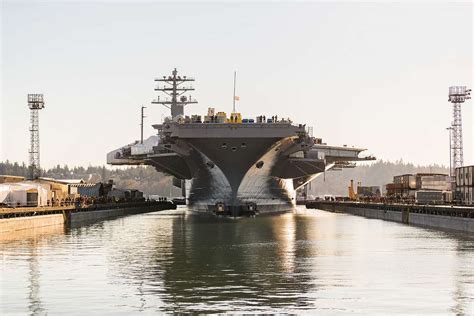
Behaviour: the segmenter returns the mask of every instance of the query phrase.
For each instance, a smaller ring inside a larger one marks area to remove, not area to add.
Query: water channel
[[[343,314],[348,312],[358,314],[474,314],[474,237],[342,214],[299,208],[292,213],[234,220],[193,214],[185,209],[129,216],[74,228],[53,226],[31,231],[22,231],[0,237],[1,270],[0,314],[117,314],[169,312],[262,312]]]

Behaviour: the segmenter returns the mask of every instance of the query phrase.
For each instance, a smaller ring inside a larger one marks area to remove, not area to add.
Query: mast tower
[[[29,175],[31,179],[37,179],[40,175],[40,150],[39,127],[39,113],[38,111],[44,108],[43,94],[28,94],[28,104],[30,111],[30,139],[29,162]]]
[[[451,124],[451,159],[453,166],[450,177],[454,177],[454,170],[459,167],[463,166],[463,146],[462,127],[461,104],[465,102],[465,100],[470,99],[470,95],[471,89],[469,89],[465,86],[450,86],[449,89],[449,97],[448,101],[453,104],[453,120]]]
[[[160,100],[159,95],[157,99],[152,101],[153,104],[160,104],[166,107],[171,110],[172,119],[174,119],[178,116],[184,115],[184,106],[188,104],[193,104],[197,103],[197,100],[191,98],[191,96],[185,96],[184,94],[189,91],[194,91],[195,89],[191,85],[187,86],[184,83],[196,81],[194,80],[196,79],[185,76],[179,76],[176,67],[173,71],[171,76],[164,76],[161,78],[155,78],[155,81],[160,83],[156,86],[155,91],[159,91],[164,93],[170,98],[166,98],[166,100]]]

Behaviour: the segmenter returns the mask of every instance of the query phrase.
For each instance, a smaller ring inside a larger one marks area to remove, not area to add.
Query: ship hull
[[[191,210],[213,212],[219,214],[237,216],[248,214],[285,212],[295,208],[295,191],[320,174],[338,164],[344,167],[343,162],[356,160],[361,149],[341,147],[315,146],[315,139],[307,135],[304,124],[296,126],[288,123],[219,124],[168,122],[154,126],[158,131],[159,139],[150,139],[150,146],[146,140],[144,145],[132,144],[108,153],[108,162],[112,164],[145,164],[154,166],[159,171],[174,176],[178,183],[186,182],[187,203]]]
[[[272,176],[272,171],[281,156],[281,149],[291,142],[291,138],[284,139],[270,138],[198,138],[185,141],[192,150],[185,160],[190,169],[192,177],[188,195],[188,204],[191,210],[208,211],[236,216],[255,213],[283,212],[293,210],[295,203],[294,190],[292,180],[279,178]]]
[[[155,90],[165,93],[168,97],[164,100],[156,99],[153,103],[164,105],[171,110],[171,117],[164,119],[162,123],[153,125],[158,135],[126,145],[107,154],[107,162],[113,165],[152,165],[159,171],[174,177],[173,184],[178,184],[183,189],[183,182],[190,182],[187,200],[191,209],[208,211],[235,216],[251,213],[269,213],[287,211],[293,209],[295,204],[295,190],[300,188],[320,174],[331,168],[341,168],[352,167],[351,161],[370,160],[375,158],[361,159],[357,155],[365,149],[328,146],[319,138],[314,138],[304,124],[293,124],[291,120],[261,115],[254,119],[242,118],[240,113],[232,112],[229,118],[224,112],[215,112],[215,108],[209,108],[208,113],[202,120],[200,115],[184,116],[184,105],[198,103],[190,97],[186,97],[184,93],[195,89],[185,84],[195,79],[179,75],[175,67],[171,76],[163,76],[154,80],[159,83]]]

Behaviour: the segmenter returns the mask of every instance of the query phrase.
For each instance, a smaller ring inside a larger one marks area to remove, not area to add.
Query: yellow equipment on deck
[[[349,195],[349,199],[353,201],[354,201],[358,200],[358,196],[356,192],[354,190],[354,186],[353,182],[355,181],[351,180],[350,181],[350,186],[348,187]]]
[[[228,123],[242,123],[242,118],[241,113],[233,112],[230,115],[229,120],[228,118]]]

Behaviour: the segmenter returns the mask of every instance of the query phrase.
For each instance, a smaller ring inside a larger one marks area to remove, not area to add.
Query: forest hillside
[[[179,196],[181,193],[180,189],[172,187],[172,177],[156,171],[153,167],[147,166],[120,168],[108,168],[104,166],[75,167],[63,166],[59,165],[53,168],[41,171],[43,176],[59,179],[81,179],[92,183],[112,179],[117,187],[142,190],[145,194],[155,194],[163,196]],[[439,165],[419,166],[401,161],[389,162],[380,160],[370,164],[362,164],[352,169],[344,169],[340,171],[329,171],[316,178],[311,184],[311,194],[317,196],[326,194],[339,195],[347,195],[347,188],[351,179],[356,183],[362,181],[362,185],[373,186],[380,186],[385,191],[385,184],[390,183],[395,175],[420,172],[449,173],[448,168]],[[25,164],[7,162],[0,162],[0,175],[9,175],[27,176],[29,170]]]

